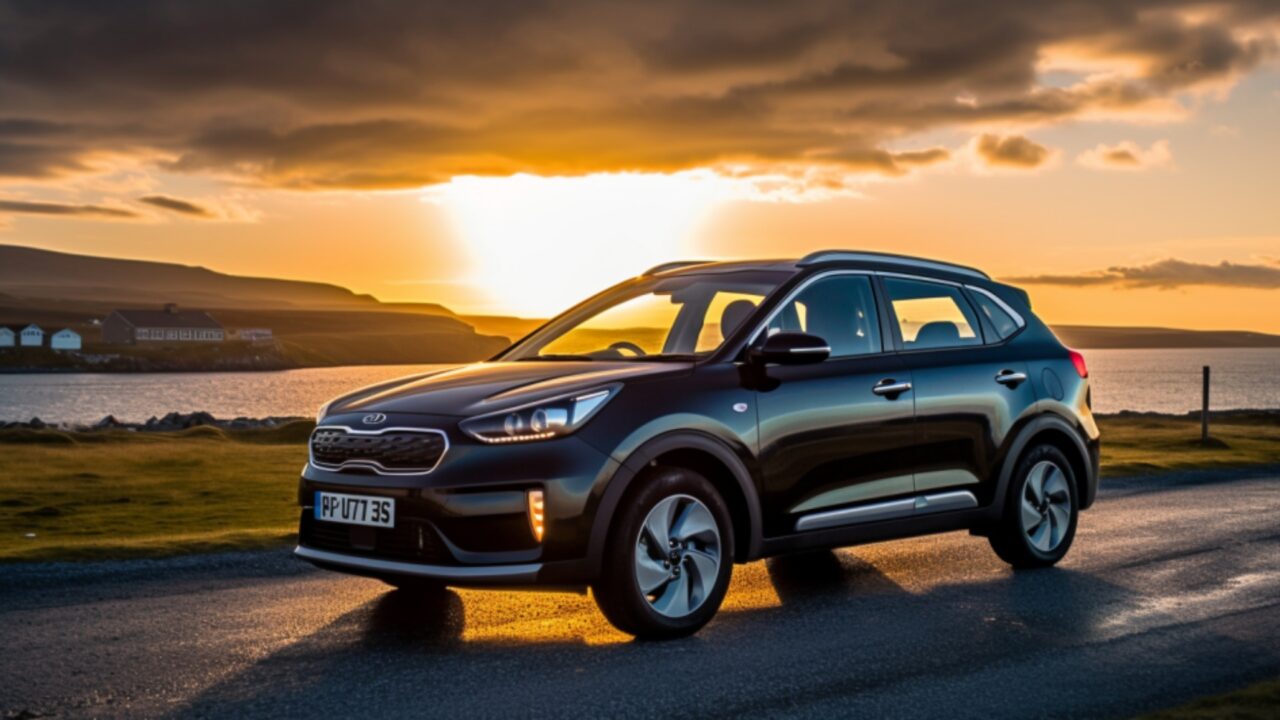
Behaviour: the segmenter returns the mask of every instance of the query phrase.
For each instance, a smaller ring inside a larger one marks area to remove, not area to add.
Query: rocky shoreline
[[[36,417],[26,421],[0,423],[0,429],[28,429],[33,430],[50,429],[81,432],[111,430],[122,430],[138,432],[171,432],[203,426],[208,426],[226,430],[241,430],[272,429],[295,422],[311,419],[297,416],[272,416],[261,418],[238,417],[233,419],[218,419],[208,412],[199,411],[190,413],[171,412],[162,417],[152,417],[141,423],[122,422],[109,415],[92,424],[61,423],[47,423]]]

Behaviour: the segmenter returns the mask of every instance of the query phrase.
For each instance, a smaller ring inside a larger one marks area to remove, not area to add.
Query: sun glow
[[[660,262],[697,257],[695,241],[699,225],[721,204],[738,196],[738,184],[707,170],[671,174],[611,173],[568,178],[519,175],[504,178],[460,177],[428,190],[425,199],[444,207],[470,262],[456,281],[480,288],[488,299],[487,306],[473,310],[534,317],[551,315],[612,284],[633,276]]]

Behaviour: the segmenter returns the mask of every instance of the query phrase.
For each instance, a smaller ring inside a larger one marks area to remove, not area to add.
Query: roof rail
[[[648,276],[655,275],[685,267],[697,265],[706,264],[712,261],[700,260],[694,260],[690,261],[677,261],[660,264],[649,269],[641,275]]]
[[[796,263],[801,267],[844,261],[865,262],[873,262],[944,271],[977,277],[983,279],[991,279],[986,273],[971,267],[940,261],[893,254],[865,251],[824,250],[810,253]]]

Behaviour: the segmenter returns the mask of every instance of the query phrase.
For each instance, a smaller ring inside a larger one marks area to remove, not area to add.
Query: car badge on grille
[[[386,421],[386,415],[381,413],[374,413],[365,416],[361,419],[363,423],[369,425],[375,425],[380,424]]]

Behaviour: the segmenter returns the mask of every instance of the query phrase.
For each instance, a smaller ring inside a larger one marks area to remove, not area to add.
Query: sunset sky
[[[658,262],[683,258],[795,257],[818,248],[845,247],[918,254],[972,264],[1025,287],[1048,322],[1280,331],[1280,3],[1269,0],[1212,3],[1081,1],[676,2],[606,3],[577,0],[443,3],[227,2],[0,2],[0,242],[99,255],[183,262],[232,273],[328,281],[387,300],[431,301],[464,311],[542,316]]]

